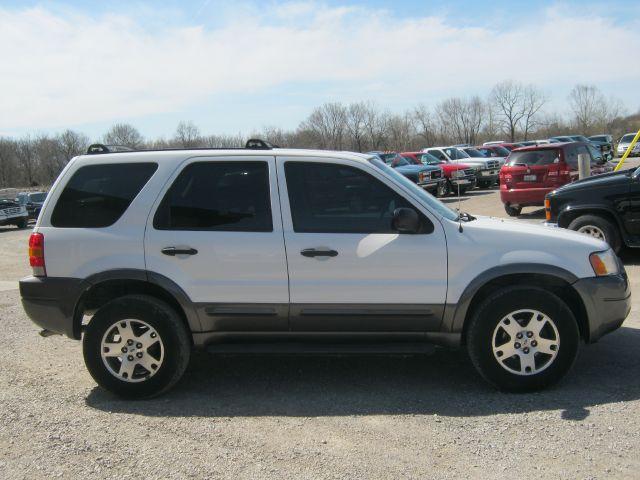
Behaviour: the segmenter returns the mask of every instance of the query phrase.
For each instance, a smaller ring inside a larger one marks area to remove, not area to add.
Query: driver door
[[[447,253],[444,233],[441,225],[435,217],[398,186],[389,186],[375,166],[347,160],[316,158],[278,157],[276,161],[281,200],[290,289],[290,328],[295,331],[396,331],[417,332],[438,329],[442,318],[447,284]],[[412,208],[418,212],[427,228],[420,234],[400,234],[391,228],[392,212],[400,207]]]

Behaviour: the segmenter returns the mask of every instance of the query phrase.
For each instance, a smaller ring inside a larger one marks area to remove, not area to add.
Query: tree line
[[[0,138],[0,187],[49,186],[72,157],[84,153],[90,143],[96,142],[139,149],[183,148],[200,147],[220,148],[241,146],[251,137],[261,138],[282,147],[359,151],[382,150],[416,150],[427,146],[446,145],[462,143],[475,144],[495,139],[509,141],[541,139],[563,134],[611,134],[616,138],[640,127],[640,113],[627,116],[621,100],[606,98],[597,87],[590,85],[575,85],[568,97],[568,116],[544,112],[550,98],[536,86],[508,80],[497,84],[485,99],[478,96],[448,98],[430,108],[422,103],[401,113],[395,113],[379,108],[374,102],[326,103],[317,107],[294,129],[287,130],[276,127],[266,127],[249,135],[204,135],[193,122],[180,122],[171,138],[145,139],[134,126],[124,123],[114,124],[101,138],[92,140],[82,133],[71,130],[55,135],[27,135],[20,138]]]

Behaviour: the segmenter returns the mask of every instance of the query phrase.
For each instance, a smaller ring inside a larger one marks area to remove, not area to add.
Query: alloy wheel
[[[539,311],[528,309],[522,309],[510,313],[503,318],[494,329],[492,340],[492,348],[494,356],[500,366],[511,373],[524,376],[538,374],[550,366],[557,357],[560,344],[560,338],[556,324],[550,317]]]

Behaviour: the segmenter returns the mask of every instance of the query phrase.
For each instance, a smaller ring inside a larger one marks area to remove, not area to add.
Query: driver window
[[[285,162],[285,172],[294,232],[302,233],[396,233],[392,226],[393,211],[398,208],[408,208],[418,210],[406,200],[374,177],[357,168],[342,165],[305,162],[290,162]],[[424,225],[431,222],[418,212]]]

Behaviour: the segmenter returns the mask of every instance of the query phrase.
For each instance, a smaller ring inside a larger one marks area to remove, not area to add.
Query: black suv
[[[44,202],[46,198],[47,194],[46,192],[19,192],[16,197],[16,201],[21,205],[25,206],[29,215],[29,219],[37,219]]]
[[[546,196],[545,205],[547,223],[584,233],[606,241],[618,253],[624,244],[629,247],[640,247],[640,168],[623,170],[595,176],[569,184],[551,192]]]

